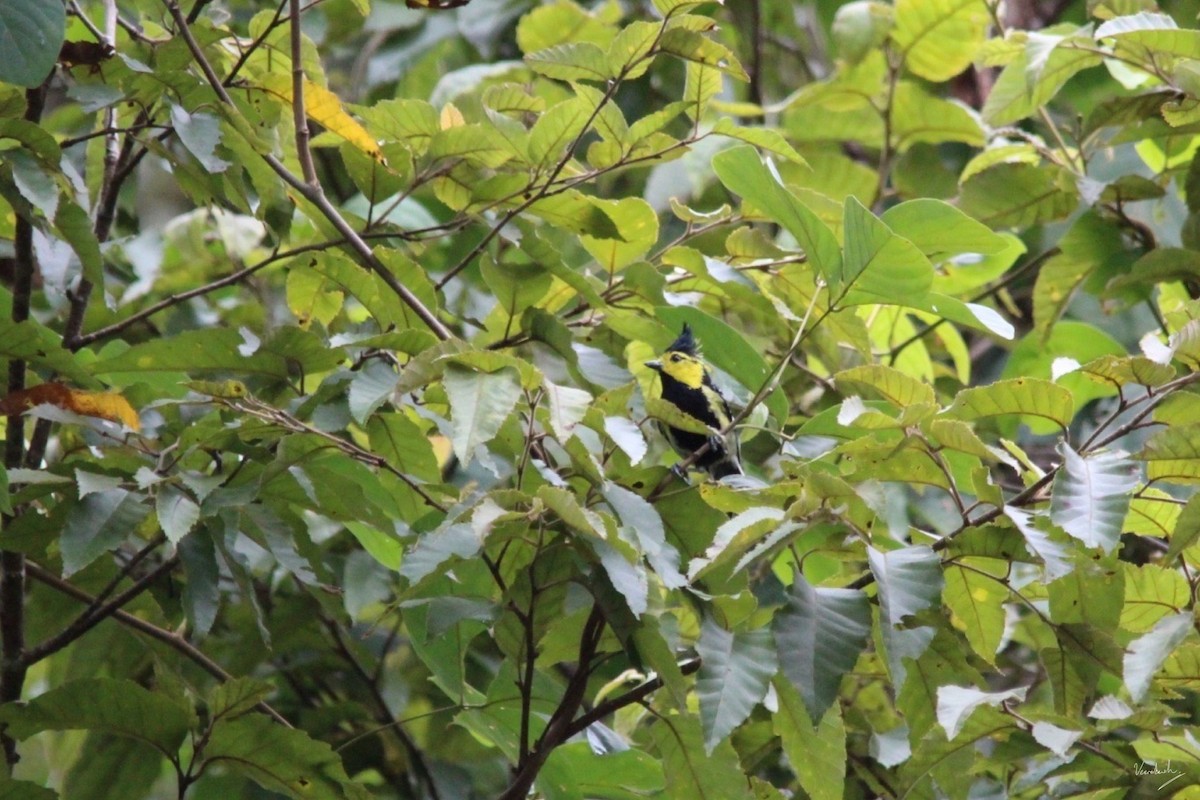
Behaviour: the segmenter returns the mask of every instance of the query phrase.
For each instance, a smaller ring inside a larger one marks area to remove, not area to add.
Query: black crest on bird
[[[674,342],[666,348],[668,352],[672,351],[684,353],[691,356],[698,356],[699,348],[691,329],[687,323],[684,323],[680,334]]]

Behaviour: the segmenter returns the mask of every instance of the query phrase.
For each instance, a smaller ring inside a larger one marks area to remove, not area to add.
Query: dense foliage
[[[269,7],[246,0],[8,0],[0,5],[0,358],[7,366],[4,468],[0,468],[0,721],[8,767],[0,798],[123,798],[655,798],[1164,796],[1200,785],[1200,647],[1195,612],[1200,557],[1200,403],[1200,40],[1195,4],[1129,0],[904,0],[848,3],[516,0],[285,0]],[[659,398],[650,361],[689,323],[735,407],[746,476],[684,482],[653,420],[696,426]]]

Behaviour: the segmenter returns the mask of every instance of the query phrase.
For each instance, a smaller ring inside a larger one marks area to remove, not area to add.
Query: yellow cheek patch
[[[697,388],[702,385],[704,374],[704,366],[700,361],[690,358],[683,358],[678,361],[673,361],[668,358],[663,360],[663,371],[668,375],[688,387]]]

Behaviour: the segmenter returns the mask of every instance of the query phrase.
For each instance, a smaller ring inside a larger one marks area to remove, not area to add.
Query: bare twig
[[[290,42],[292,65],[292,104],[295,133],[295,145],[304,180],[313,187],[320,187],[310,146],[310,134],[305,106],[305,79],[302,60],[302,34],[300,22],[300,0],[289,0],[290,18]]]

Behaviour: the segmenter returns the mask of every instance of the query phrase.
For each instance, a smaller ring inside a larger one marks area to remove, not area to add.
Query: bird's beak
[[[650,361],[644,362],[644,366],[648,367],[656,371],[661,372],[662,368],[661,362],[657,360]]]

